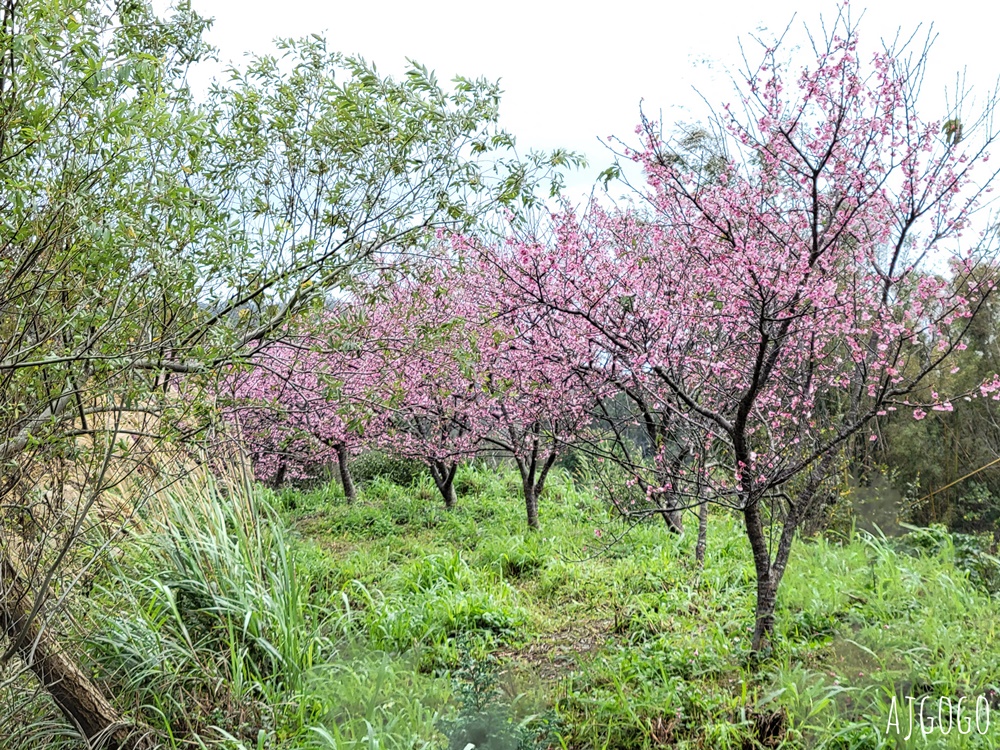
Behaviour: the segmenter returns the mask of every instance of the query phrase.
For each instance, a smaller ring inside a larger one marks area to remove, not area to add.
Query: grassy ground
[[[405,488],[378,478],[366,484],[361,501],[349,507],[333,486],[307,493],[240,493],[212,487],[190,488],[165,501],[165,509],[79,606],[84,628],[92,633],[84,652],[110,693],[174,747],[452,749],[602,748],[879,748],[926,747],[989,748],[1000,746],[1000,711],[984,735],[975,729],[975,699],[993,701],[1000,676],[999,606],[987,591],[996,567],[990,557],[938,530],[920,530],[895,541],[857,534],[838,540],[814,539],[798,544],[781,592],[777,646],[762,660],[748,653],[754,581],[747,546],[736,520],[721,512],[712,515],[705,569],[695,566],[693,534],[670,535],[661,523],[642,524],[620,537],[623,527],[563,473],[554,474],[542,502],[542,532],[526,532],[515,476],[502,470],[463,468],[458,479],[460,507],[445,512],[426,477]],[[973,720],[969,733],[909,730],[906,697],[929,695],[924,714],[937,716],[938,697],[967,698],[964,713]],[[895,695],[900,731],[888,727]]]
[[[307,540],[330,554],[339,578],[331,588],[351,585],[379,595],[363,602],[367,635],[377,648],[418,654],[419,667],[432,673],[455,666],[458,635],[474,632],[503,666],[508,696],[530,696],[536,704],[553,706],[562,721],[561,746],[582,748],[749,747],[755,742],[813,748],[897,747],[908,732],[904,702],[899,733],[888,727],[893,695],[953,696],[986,694],[1000,677],[996,602],[960,566],[963,556],[946,533],[928,530],[894,542],[857,533],[836,543],[820,538],[799,545],[782,590],[778,647],[766,660],[755,662],[748,650],[754,576],[739,521],[721,513],[712,517],[705,569],[695,566],[693,534],[677,538],[656,522],[636,527],[612,544],[624,529],[563,475],[549,487],[541,534],[526,534],[516,501],[515,476],[465,471],[462,507],[450,514],[438,508],[427,485],[408,492],[379,484],[369,490],[370,503],[348,508],[317,494],[296,498],[295,525]],[[993,747],[999,745],[991,735],[919,733],[910,740],[916,746]],[[413,587],[416,577],[432,585]]]

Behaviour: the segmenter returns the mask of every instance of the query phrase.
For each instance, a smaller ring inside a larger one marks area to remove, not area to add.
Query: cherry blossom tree
[[[252,366],[227,375],[218,394],[225,417],[235,425],[249,452],[256,479],[278,485],[288,479],[313,478],[319,470],[336,463],[345,496],[349,502],[357,498],[349,467],[350,457],[361,448],[365,428],[376,432],[374,412],[365,406],[365,392],[371,382],[374,364],[369,353],[345,347],[339,333],[344,324],[327,311],[312,322],[315,330],[292,333],[285,331],[280,339],[261,348],[254,357]],[[333,333],[324,339],[323,330]]]
[[[472,374],[478,364],[471,350],[475,320],[467,315],[466,298],[460,294],[446,259],[434,258],[413,266],[407,275],[389,280],[383,279],[365,295],[367,301],[363,321],[353,335],[370,349],[375,364],[365,387],[368,401],[378,413],[381,427],[373,444],[425,464],[448,509],[457,504],[454,481],[459,463],[475,454],[481,435],[484,399]]]
[[[528,305],[512,280],[518,269],[518,257],[506,257],[507,268],[497,267],[498,257],[485,258],[471,240],[457,236],[450,245],[442,243],[435,254],[411,268],[407,277],[380,282],[364,331],[356,336],[377,346],[384,361],[377,369],[390,375],[381,386],[383,395],[372,400],[382,403],[386,428],[382,443],[392,451],[425,462],[448,507],[455,503],[453,481],[459,461],[481,451],[493,451],[512,458],[521,475],[528,526],[538,528],[538,498],[556,458],[582,424],[589,394],[577,387],[572,360],[556,340],[567,333],[560,315],[536,305]]]
[[[458,283],[469,316],[475,320],[476,389],[484,395],[484,406],[480,413],[482,444],[512,458],[520,474],[528,527],[539,529],[538,500],[550,471],[561,453],[585,429],[595,393],[580,381],[593,354],[588,350],[585,332],[576,318],[535,303],[531,296],[537,268],[515,244],[488,252],[467,238],[456,237],[452,243],[457,256],[467,260]]]
[[[512,458],[521,477],[527,524],[532,529],[539,529],[538,501],[550,471],[561,452],[574,439],[586,412],[575,388],[575,375],[558,360],[540,361],[538,347],[544,346],[544,335],[537,329],[531,332],[514,327],[515,338],[505,340],[499,335],[495,341],[484,337],[481,387],[489,398],[483,429],[483,443],[499,450]]]
[[[698,433],[671,411],[660,407],[668,398],[662,391],[662,384],[642,370],[635,370],[628,364],[610,359],[595,375],[618,397],[597,399],[594,415],[602,429],[596,431],[598,440],[588,443],[588,450],[599,458],[610,461],[620,471],[626,469],[626,487],[608,487],[608,498],[625,518],[634,518],[652,514],[661,515],[669,531],[683,533],[683,511],[698,506],[703,522],[707,523],[704,498],[699,485],[687,489],[673,480],[687,467],[697,462],[700,455],[691,441]]]
[[[673,463],[663,454],[654,491],[696,498],[703,490],[741,514],[757,574],[754,650],[765,647],[772,633],[777,593],[797,529],[816,501],[844,443],[891,409],[908,408],[918,420],[928,408],[951,409],[951,402],[941,394],[925,405],[909,404],[910,395],[962,345],[962,337],[993,288],[980,260],[990,251],[988,232],[964,250],[962,244],[997,172],[989,170],[973,179],[973,166],[984,163],[997,134],[987,113],[973,121],[956,105],[939,120],[923,120],[915,111],[927,51],[891,47],[869,56],[859,51],[857,28],[845,9],[821,37],[812,37],[816,61],[798,70],[782,58],[782,44],[765,48],[761,65],[747,71],[738,106],[726,106],[717,123],[728,153],[710,177],[687,166],[647,120],[639,130],[643,147],[625,154],[643,166],[648,181],[635,207],[617,210],[592,209],[583,221],[569,214],[560,217],[553,242],[521,242],[522,266],[532,270],[532,280],[520,286],[543,308],[587,323],[588,337],[568,336],[571,347],[597,346],[620,379],[641,383],[650,407],[668,416],[676,441],[694,459]]]

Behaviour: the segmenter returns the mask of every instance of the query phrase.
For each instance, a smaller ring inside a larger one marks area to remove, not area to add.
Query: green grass
[[[755,579],[739,521],[721,511],[712,514],[705,566],[695,566],[693,532],[677,537],[656,521],[626,531],[591,495],[558,470],[541,501],[542,531],[527,532],[514,474],[504,469],[463,467],[458,475],[459,507],[446,512],[426,476],[403,488],[377,476],[364,484],[360,501],[348,506],[336,488],[279,493],[210,484],[192,485],[162,498],[162,511],[144,536],[131,540],[92,597],[77,602],[76,615],[91,634],[86,647],[91,666],[125,713],[152,728],[167,747],[452,749],[485,731],[492,750],[534,748],[637,750],[657,748],[995,748],[1000,719],[989,734],[916,735],[907,742],[886,728],[893,697],[930,695],[974,698],[996,688],[1000,671],[1000,607],[985,585],[996,578],[995,559],[939,529],[917,530],[898,540],[856,534],[798,542],[780,594],[776,647],[762,660],[748,652]]]

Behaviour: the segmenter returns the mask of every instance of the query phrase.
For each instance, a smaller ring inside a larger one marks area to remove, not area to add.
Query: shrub
[[[441,720],[438,725],[447,738],[447,750],[465,750],[471,745],[478,750],[545,750],[555,745],[562,723],[557,714],[552,710],[517,721],[514,708],[504,695],[499,685],[499,669],[495,658],[489,655],[481,659],[475,658],[463,647],[460,667],[456,670],[453,681],[455,694],[459,701],[459,710],[456,716]]]
[[[422,474],[426,471],[424,465],[418,461],[388,454],[382,451],[372,450],[361,454],[354,459],[351,464],[352,477],[359,483],[368,484],[379,477],[401,487],[408,487]]]

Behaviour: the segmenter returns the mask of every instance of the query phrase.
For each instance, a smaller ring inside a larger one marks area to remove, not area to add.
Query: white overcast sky
[[[597,139],[617,134],[628,142],[639,118],[640,99],[647,113],[668,122],[703,120],[708,110],[694,89],[701,91],[713,106],[736,99],[727,73],[740,65],[740,39],[749,53],[756,51],[750,35],[764,28],[779,34],[795,16],[792,38],[800,41],[804,22],[817,29],[820,13],[831,19],[837,10],[834,2],[803,3],[786,0],[641,1],[617,0],[592,4],[518,0],[495,3],[451,0],[369,1],[289,0],[191,0],[196,11],[216,19],[207,39],[220,49],[220,59],[239,62],[245,52],[269,52],[272,38],[326,33],[331,49],[364,55],[386,73],[400,73],[409,57],[436,71],[443,81],[457,74],[501,80],[504,95],[501,108],[503,125],[517,137],[518,149],[563,147],[585,152],[593,168],[573,179],[579,189],[612,161]],[[992,91],[1000,72],[1000,9],[990,0],[980,3],[945,0],[874,0],[852,3],[852,16],[864,14],[860,26],[865,47],[894,36],[899,28],[911,33],[919,23],[937,33],[924,94],[927,119],[937,119],[945,87],[954,84],[956,73],[966,68],[968,80],[982,98]]]

